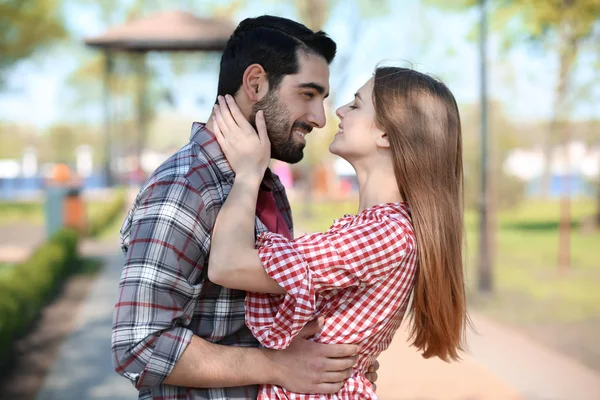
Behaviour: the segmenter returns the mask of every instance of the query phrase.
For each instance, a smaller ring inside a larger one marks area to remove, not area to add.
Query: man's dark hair
[[[336,53],[336,43],[322,31],[315,32],[300,23],[284,18],[273,16],[265,15],[260,17],[244,19],[237,27],[227,43],[221,58],[218,91],[219,95],[236,94],[242,84],[243,75],[248,66],[259,63],[267,73],[270,90],[276,89],[285,75],[298,73],[299,67],[297,54],[299,50],[311,54],[321,55],[330,64]]]

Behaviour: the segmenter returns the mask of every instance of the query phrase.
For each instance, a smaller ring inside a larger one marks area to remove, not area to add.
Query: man
[[[226,289],[207,280],[207,271],[211,230],[218,212],[231,188],[233,174],[212,133],[212,115],[206,124],[194,123],[190,142],[159,167],[140,191],[122,227],[121,238],[126,260],[121,279],[118,301],[115,307],[112,343],[113,363],[116,371],[131,380],[139,391],[139,399],[255,399],[259,383],[277,384],[295,392],[332,393],[348,377],[358,348],[353,345],[327,345],[311,342],[305,339],[319,330],[319,322],[310,323],[288,349],[281,351],[257,348],[258,343],[245,325],[244,301],[246,292]],[[306,136],[313,128],[325,125],[323,102],[329,91],[329,65],[336,52],[336,44],[322,32],[315,33],[299,23],[278,17],[264,16],[242,21],[229,40],[221,60],[218,95],[232,94],[247,118],[253,123],[257,109],[264,111],[272,147],[272,157],[292,164],[302,159]],[[256,234],[269,230],[291,236],[292,224],[289,204],[283,187],[275,175],[267,171],[264,179],[256,212]]]

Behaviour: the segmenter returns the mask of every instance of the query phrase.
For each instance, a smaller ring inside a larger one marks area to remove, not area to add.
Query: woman
[[[443,83],[413,70],[387,67],[376,69],[374,76],[356,93],[354,101],[336,110],[341,122],[330,148],[331,152],[349,161],[356,170],[359,187],[359,213],[339,218],[327,232],[307,235],[293,240],[276,233],[262,234],[254,244],[254,215],[258,190],[270,158],[270,149],[264,119],[259,111],[256,118],[257,133],[243,117],[232,98],[215,108],[215,134],[236,175],[230,194],[219,214],[214,228],[208,274],[210,279],[222,286],[249,291],[246,300],[246,321],[256,338],[267,348],[284,349],[306,323],[318,316],[324,318],[324,327],[314,340],[325,343],[350,343],[359,345],[358,360],[350,377],[335,395],[320,396],[291,393],[278,386],[262,386],[259,398],[295,398],[370,399],[378,398],[365,376],[368,366],[388,347],[407,310],[412,318],[411,335],[414,344],[426,358],[436,356],[446,361],[456,360],[463,346],[466,317],[465,295],[462,266],[462,155],[460,117],[454,97]]]

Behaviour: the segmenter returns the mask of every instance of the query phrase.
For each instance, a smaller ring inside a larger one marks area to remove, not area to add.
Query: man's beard
[[[300,144],[294,141],[292,130],[296,127],[301,128],[309,133],[313,127],[303,122],[297,122],[292,125],[290,114],[285,105],[280,102],[275,90],[270,90],[265,97],[254,105],[250,119],[251,124],[256,128],[255,119],[256,111],[263,110],[269,138],[271,145],[271,157],[278,160],[293,164],[299,162],[303,157],[304,144]]]

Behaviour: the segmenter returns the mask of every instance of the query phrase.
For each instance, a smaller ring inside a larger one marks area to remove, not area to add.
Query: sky
[[[460,105],[477,102],[479,94],[478,45],[467,38],[478,18],[477,12],[461,13],[448,13],[426,7],[417,0],[390,1],[391,9],[382,15],[365,18],[347,1],[339,1],[331,12],[324,29],[338,44],[338,55],[331,68],[331,87],[335,108],[351,100],[353,94],[371,75],[376,65],[382,62],[393,65],[408,66],[441,78],[451,88]],[[92,56],[94,51],[81,44],[59,46],[18,64],[8,76],[8,90],[0,94],[0,120],[32,124],[41,130],[60,121],[101,122],[101,103],[73,114],[72,101],[73,93],[66,84],[68,77],[83,60]],[[500,51],[498,37],[492,33],[489,48],[489,82],[490,98],[501,100],[507,114],[513,119],[527,121],[550,117],[558,63],[551,53],[525,46],[521,46],[507,54]],[[159,80],[176,96],[176,105],[167,111],[198,120],[206,119],[210,111],[210,101],[199,103],[198,97],[212,97],[216,91],[218,68],[216,58],[205,69],[181,76],[170,75],[161,56],[150,56],[149,63],[159,71]],[[67,22],[73,34],[81,39],[101,33],[106,29],[95,7],[72,5],[67,11]],[[248,5],[231,16],[236,23],[247,17],[266,13],[292,18],[296,17],[293,5],[264,0],[247,2]],[[574,119],[600,118],[600,88],[594,86],[592,100],[579,101],[571,114]],[[577,68],[574,81],[584,82],[599,72],[589,68]],[[184,9],[195,1],[189,0],[179,4]]]

